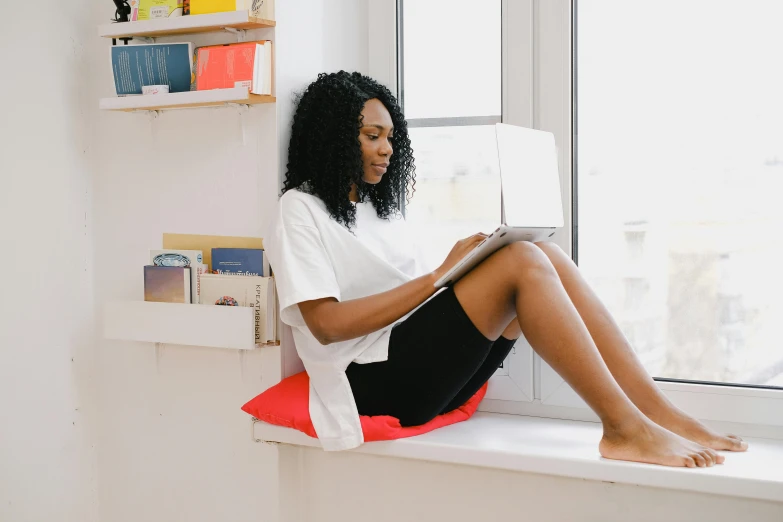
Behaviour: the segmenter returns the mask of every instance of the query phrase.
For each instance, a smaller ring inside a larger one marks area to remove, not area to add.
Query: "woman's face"
[[[362,112],[363,120],[359,135],[362,153],[364,174],[363,179],[366,183],[375,184],[380,182],[388,167],[393,151],[391,141],[394,132],[392,118],[382,102],[377,99],[371,99],[366,102]]]

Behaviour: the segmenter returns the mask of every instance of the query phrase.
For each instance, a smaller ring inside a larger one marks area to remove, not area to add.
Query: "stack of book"
[[[131,8],[130,20],[135,21],[157,19],[191,15],[208,14],[231,11],[248,11],[251,17],[274,20],[274,0],[128,0]]]
[[[272,43],[269,39],[259,41],[195,48],[191,42],[112,46],[111,51],[115,88],[117,96],[141,95],[143,86],[166,85],[169,93],[241,87],[247,87],[250,93],[260,95],[272,95]]]
[[[273,73],[272,40],[260,40],[233,44],[207,46],[196,48],[192,42],[155,43],[111,46],[111,58],[116,92],[117,96],[142,95],[144,86],[168,86],[168,93],[247,87],[250,93],[258,95],[272,95]],[[238,10],[249,11],[251,17],[274,19],[274,1],[268,0],[131,0],[132,13],[130,22],[174,17],[189,14],[188,16]]]
[[[150,264],[144,267],[144,300],[148,301],[206,305],[211,306],[242,306],[254,308],[254,334],[256,344],[275,343],[278,339],[277,299],[274,281],[263,249],[229,248],[211,248],[211,267],[205,263],[202,251],[192,250],[163,249],[150,251]]]

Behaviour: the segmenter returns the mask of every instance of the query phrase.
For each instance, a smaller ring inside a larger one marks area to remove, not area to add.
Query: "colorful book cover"
[[[114,77],[117,96],[134,95],[142,95],[142,86],[151,85],[168,85],[170,93],[190,91],[193,69],[192,59],[193,53],[193,43],[170,43],[166,44],[150,44],[119,46],[112,46],[111,50],[112,68]]]
[[[201,275],[207,272],[207,268],[203,261],[203,256],[202,251],[198,250],[160,249],[160,250],[150,250],[150,264],[156,266],[175,266],[188,267],[192,268],[191,273],[191,302],[195,304],[199,304],[200,286],[200,279]]]
[[[274,0],[190,0],[190,11],[192,15],[205,14],[230,11],[243,10],[248,10],[251,17],[274,20]]]
[[[202,47],[197,50],[196,89],[201,90],[222,89],[240,87],[247,87],[252,94],[271,95],[271,79],[272,73],[271,62],[272,42],[268,40],[263,41]]]
[[[181,16],[184,14],[184,0],[130,0],[129,4],[131,7],[131,21],[146,20],[166,18]]]
[[[144,301],[191,304],[191,284],[190,267],[151,266],[144,266]]]
[[[267,275],[264,271],[264,251],[259,249],[221,248],[213,248],[211,253],[212,265],[212,273],[217,274],[228,274],[250,276],[263,276]]]

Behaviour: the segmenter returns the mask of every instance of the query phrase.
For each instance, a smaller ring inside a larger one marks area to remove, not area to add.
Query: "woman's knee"
[[[524,241],[517,241],[506,246],[501,251],[505,261],[513,271],[523,277],[540,277],[544,275],[557,275],[556,269],[549,258],[543,250],[533,243]]]
[[[570,256],[556,243],[549,241],[541,241],[533,243],[533,244],[545,253],[552,263],[556,265],[558,263],[566,259],[570,259]]]

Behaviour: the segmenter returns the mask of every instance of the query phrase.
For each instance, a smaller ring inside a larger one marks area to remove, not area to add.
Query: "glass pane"
[[[489,233],[499,226],[501,216],[500,197],[500,183],[494,125],[480,126],[413,128],[409,130],[415,157],[416,173],[415,193],[406,209],[406,220],[414,224],[429,268],[434,269],[441,264],[457,241],[478,232]]]
[[[479,2],[464,0],[412,0],[403,2],[403,93],[406,119],[467,116],[492,116],[501,115],[501,0],[486,0]]]
[[[755,0],[738,4],[726,1],[685,2],[670,0],[643,3],[624,0],[579,3],[577,12],[578,130],[578,256],[580,267],[618,322],[649,371],[655,376],[688,380],[783,386],[783,352],[780,348],[783,311],[783,270],[778,266],[783,250],[779,236],[783,215],[780,201],[783,184],[783,70],[779,65],[782,36],[783,2]]]

